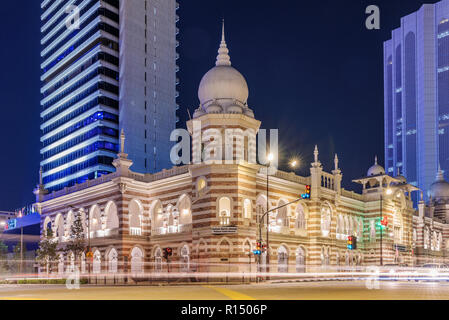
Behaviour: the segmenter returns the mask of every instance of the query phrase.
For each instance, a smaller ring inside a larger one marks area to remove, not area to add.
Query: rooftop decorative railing
[[[50,193],[44,197],[43,202],[48,201],[62,196],[80,191],[88,188],[106,183],[111,181],[114,179],[119,177],[118,173],[114,172],[109,174],[93,180],[89,180],[82,184],[76,185],[72,187],[67,187],[59,191]],[[189,172],[189,166],[183,166],[181,167],[175,167],[169,170],[164,170],[155,174],[142,174],[131,172],[128,177],[136,181],[148,183],[164,179],[179,175],[185,174]]]

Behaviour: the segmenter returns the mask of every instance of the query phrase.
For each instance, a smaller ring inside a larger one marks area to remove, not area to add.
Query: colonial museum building
[[[361,194],[341,188],[342,175],[336,155],[332,172],[325,171],[319,160],[319,149],[315,149],[309,177],[304,177],[291,173],[273,170],[249,160],[256,149],[254,141],[242,136],[235,139],[234,145],[244,145],[244,154],[232,153],[234,162],[209,161],[180,166],[153,174],[134,173],[130,168],[134,162],[124,153],[126,132],[122,132],[120,152],[113,163],[117,171],[49,194],[41,183],[35,191],[37,201],[35,205],[41,216],[41,236],[46,237],[49,227],[60,251],[57,272],[64,273],[76,264],[74,254],[63,249],[70,237],[72,223],[80,216],[93,256],[91,272],[99,274],[165,272],[168,266],[163,249],[171,248],[170,266],[174,272],[207,272],[211,271],[256,272],[259,256],[254,254],[262,230],[262,242],[269,245],[260,255],[260,269],[272,272],[292,273],[305,271],[314,267],[385,265],[395,263],[412,266],[428,262],[442,262],[448,260],[449,216],[449,183],[445,182],[440,171],[432,189],[429,203],[419,202],[419,210],[414,210],[411,194],[420,190],[406,182],[403,176],[390,177],[377,162],[369,169],[365,177],[353,180],[364,187]],[[200,105],[187,125],[192,138],[192,154],[194,158],[206,148],[210,130],[220,133],[229,128],[259,132],[260,123],[247,103],[249,92],[245,78],[232,67],[228,49],[223,35],[216,64],[202,79],[199,90]],[[87,272],[86,253],[81,254],[81,272]],[[305,191],[310,185],[310,197],[297,201]],[[268,233],[266,219],[259,225],[259,220],[268,210]],[[347,246],[350,235],[356,244]]]

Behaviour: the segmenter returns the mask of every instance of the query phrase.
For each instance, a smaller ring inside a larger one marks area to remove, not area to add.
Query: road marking
[[[16,297],[0,297],[0,300],[6,300],[17,301],[15,300],[20,301],[30,300],[32,301],[45,300],[43,299],[36,298]]]
[[[255,300],[255,298],[249,296],[235,291],[223,288],[211,286],[204,286],[204,287],[212,289],[232,299],[233,300]]]

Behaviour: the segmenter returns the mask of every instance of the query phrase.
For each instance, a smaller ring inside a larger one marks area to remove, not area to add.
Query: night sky
[[[392,29],[399,27],[401,17],[419,9],[423,1],[407,0],[364,1],[352,0],[339,1],[331,0],[310,1],[284,0],[179,0],[181,7],[179,12],[180,68],[180,114],[182,124],[187,117],[187,107],[192,111],[198,107],[197,88],[202,77],[214,64],[220,39],[221,21],[225,17],[227,40],[233,65],[246,77],[250,90],[249,104],[265,129],[279,129],[282,160],[286,161],[293,155],[301,155],[304,167],[297,172],[308,176],[314,145],[319,144],[320,158],[326,171],[332,170],[334,154],[338,152],[345,188],[358,188],[350,180],[364,175],[377,154],[383,164],[383,92],[382,43],[390,37]],[[2,68],[0,78],[1,109],[0,126],[1,151],[0,164],[2,179],[0,186],[0,210],[11,210],[34,202],[33,189],[38,181],[40,138],[40,66],[40,0],[14,1],[3,1],[0,7],[0,31]],[[381,30],[369,30],[365,29],[366,7],[373,4],[379,6],[381,11]],[[438,1],[425,1],[432,4]]]

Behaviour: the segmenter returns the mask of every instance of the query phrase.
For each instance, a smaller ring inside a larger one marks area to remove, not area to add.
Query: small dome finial
[[[219,50],[218,49],[218,54],[216,64],[216,66],[231,66],[231,62],[229,54],[229,50],[227,47],[225,36],[225,25],[224,20],[223,18],[222,27],[222,38]]]
[[[438,171],[436,179],[436,181],[444,181],[444,172],[441,168],[441,166],[439,163],[438,167]]]
[[[375,159],[375,165],[378,165],[378,158],[376,154]]]

